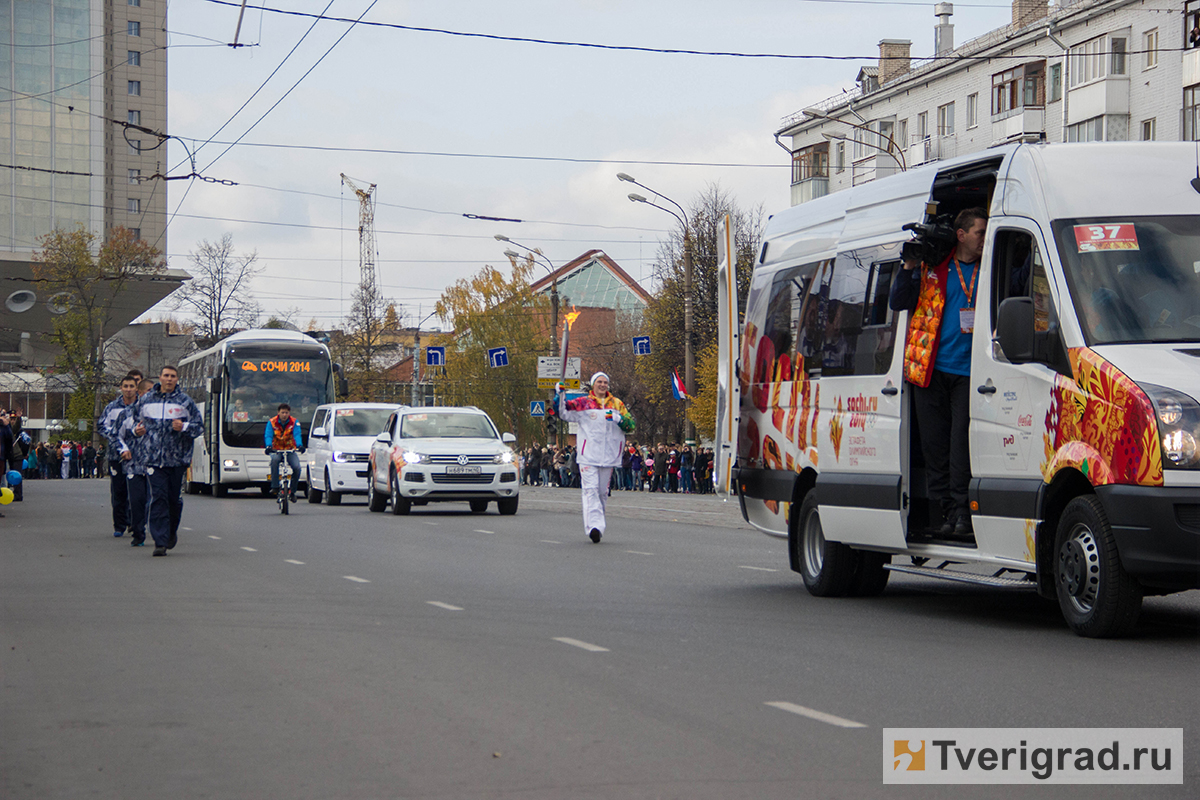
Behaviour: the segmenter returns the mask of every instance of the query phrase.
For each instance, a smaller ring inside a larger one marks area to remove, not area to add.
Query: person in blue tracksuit
[[[148,529],[155,543],[154,556],[165,556],[168,551],[176,546],[183,504],[182,483],[192,458],[193,440],[204,434],[203,418],[195,403],[178,386],[178,369],[168,364],[160,372],[160,382],[139,399],[133,411],[136,421],[133,431],[142,440],[148,483]]]
[[[120,461],[120,451],[116,445],[119,435],[118,427],[127,410],[132,408],[138,398],[137,389],[139,379],[128,373],[121,381],[120,386],[121,393],[105,407],[98,422],[99,431],[108,441],[107,452],[113,527],[113,537],[122,537],[129,526],[130,516],[126,476]]]
[[[126,478],[130,515],[131,546],[136,547],[144,546],[145,542],[148,511],[148,483],[143,442],[133,432],[137,420],[134,414],[134,406],[129,406],[117,424],[118,438],[114,445],[119,451],[120,462]],[[151,380],[142,380],[138,386],[138,397],[144,396],[154,385]]]

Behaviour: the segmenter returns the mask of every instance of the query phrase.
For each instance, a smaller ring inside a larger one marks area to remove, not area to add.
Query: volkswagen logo
[[[457,459],[457,463],[464,466],[469,463],[469,459],[467,455],[459,455]]]

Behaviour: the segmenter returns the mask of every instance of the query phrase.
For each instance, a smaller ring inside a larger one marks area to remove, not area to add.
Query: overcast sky
[[[558,266],[592,248],[602,249],[649,288],[651,263],[672,217],[626,199],[633,187],[614,178],[621,170],[686,206],[710,182],[718,183],[746,207],[762,204],[768,215],[788,205],[788,155],[772,139],[782,117],[852,86],[859,67],[875,63],[880,38],[911,38],[914,58],[932,54],[933,4],[796,0],[681,1],[583,0],[480,2],[473,0],[379,0],[362,21],[504,36],[639,47],[733,52],[870,56],[864,61],[795,60],[627,52],[486,39],[358,25],[321,60],[350,25],[322,19],[297,48],[313,19],[248,8],[239,41],[254,46],[231,49],[238,8],[205,0],[174,0],[169,9],[169,132],[198,147],[195,166],[206,176],[239,184],[170,182],[168,252],[171,267],[188,269],[188,252],[229,232],[239,253],[256,251],[265,269],[253,289],[268,314],[299,308],[293,321],[335,327],[345,318],[359,274],[357,201],[338,173],[375,185],[379,284],[409,325],[426,316],[445,286],[488,265],[507,266],[496,232],[541,250]],[[614,160],[626,163],[574,163],[306,150],[224,145],[244,135],[243,143]],[[960,43],[1010,22],[1010,4],[955,4],[955,42]],[[370,6],[370,0],[333,0],[325,15],[356,19]],[[319,14],[329,0],[268,0],[270,8]],[[175,174],[190,172],[182,145],[172,141],[168,157]],[[630,161],[712,162],[767,166],[658,166]],[[221,133],[217,132],[283,62],[279,71]],[[463,213],[522,219],[520,224],[469,219]],[[278,106],[247,134],[246,130],[276,102]]]

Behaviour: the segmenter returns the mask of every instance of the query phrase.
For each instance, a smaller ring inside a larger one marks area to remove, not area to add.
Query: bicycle
[[[293,449],[284,451],[275,451],[285,454],[281,459],[280,466],[280,475],[278,493],[276,498],[281,514],[288,515],[293,491],[292,482],[297,478],[290,464],[286,454],[298,451]]]

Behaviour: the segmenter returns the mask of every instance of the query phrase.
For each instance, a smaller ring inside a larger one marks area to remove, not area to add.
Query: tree
[[[709,184],[691,205],[687,215],[691,224],[693,276],[693,353],[699,355],[705,348],[716,343],[718,334],[718,300],[717,245],[721,220],[728,214],[732,221],[738,291],[743,303],[748,291],[754,263],[760,249],[765,220],[761,205],[749,210],[741,209],[730,195],[716,184]],[[653,340],[653,353],[638,358],[638,373],[648,388],[650,402],[660,405],[674,403],[669,386],[669,377],[676,368],[683,374],[685,350],[683,228],[673,230],[661,247],[654,268],[658,289],[645,315],[644,327]]]
[[[696,377],[697,383],[696,394],[687,412],[689,418],[695,426],[697,434],[702,439],[711,440],[715,438],[716,430],[717,396],[717,387],[719,364],[719,348],[717,342],[712,342],[697,354]]]
[[[386,346],[384,339],[385,330],[383,312],[386,302],[376,287],[366,288],[360,285],[352,294],[352,304],[347,323],[347,330],[339,349],[344,355],[351,400],[371,402],[382,400],[386,381],[386,366],[383,356]]]
[[[195,252],[188,253],[194,276],[175,293],[175,309],[185,309],[197,318],[197,336],[203,346],[210,345],[232,330],[241,327],[254,327],[262,309],[250,293],[250,283],[263,269],[257,265],[257,255],[254,251],[245,256],[238,256],[234,249],[232,235],[226,232],[218,242],[212,243],[202,239]]]
[[[399,329],[400,323],[395,303],[388,304],[383,320],[383,327],[387,330],[394,331]]]
[[[61,350],[56,364],[72,378],[76,390],[69,404],[69,414],[78,422],[92,424],[104,406],[99,388],[114,377],[106,375],[104,342],[117,331],[115,309],[128,285],[133,281],[162,272],[165,267],[159,251],[122,226],[111,229],[108,238],[96,248],[98,236],[81,225],[70,231],[56,230],[39,239],[40,250],[34,254],[32,267],[35,278],[42,282],[52,302],[66,310],[54,317],[52,340]]]
[[[488,265],[473,277],[460,280],[445,291],[437,303],[436,312],[443,319],[452,320],[457,336],[447,355],[445,375],[436,379],[437,390],[452,405],[475,405],[487,411],[502,430],[515,432],[522,442],[541,441],[545,438],[543,423],[528,415],[529,401],[546,395],[537,389],[536,358],[546,350],[550,334],[550,299],[531,290],[530,276],[534,273],[534,261],[511,259],[511,278]],[[487,349],[501,346],[508,348],[508,366],[490,367]]]

